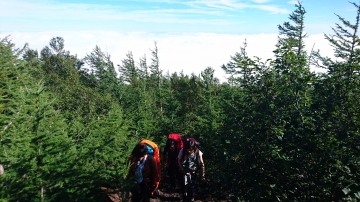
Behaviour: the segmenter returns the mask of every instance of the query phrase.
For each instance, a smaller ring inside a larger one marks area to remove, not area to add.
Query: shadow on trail
[[[159,199],[163,202],[165,202],[170,201],[168,202],[173,201],[181,201],[181,197],[167,196],[160,196]]]

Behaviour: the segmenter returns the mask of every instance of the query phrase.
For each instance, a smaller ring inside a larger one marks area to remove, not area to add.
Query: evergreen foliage
[[[360,10],[359,5],[352,3],[357,10],[356,16],[354,25],[337,14],[342,25],[336,23],[336,28],[333,28],[335,35],[325,35],[325,37],[334,48],[334,53],[336,60],[321,56],[319,51],[316,55],[318,60],[317,65],[327,70],[327,74],[321,74],[314,84],[315,97],[314,106],[316,113],[314,116],[318,125],[316,129],[324,138],[325,143],[330,146],[326,148],[328,153],[327,155],[329,163],[328,169],[331,177],[329,181],[337,181],[337,184],[329,188],[332,192],[341,195],[346,195],[347,200],[359,200],[360,196],[360,188],[358,184],[358,180],[352,177],[358,175],[359,164],[354,155],[358,148],[359,128],[359,78],[359,50],[358,46],[359,36],[359,24]],[[339,148],[337,151],[332,148]]]
[[[118,98],[119,94],[118,89],[119,91],[118,84],[119,84],[113,63],[111,61],[110,55],[101,51],[100,47],[96,46],[93,51],[93,52],[85,56],[84,61],[90,66],[92,74],[96,77],[98,82],[97,86],[101,92],[105,92],[111,94],[116,98]]]
[[[304,20],[306,12],[304,8],[300,2],[298,1],[298,2],[299,3],[295,4],[296,8],[294,12],[289,15],[289,19],[295,24],[291,24],[290,22],[286,22],[282,25],[278,25],[279,33],[280,35],[278,41],[278,47],[283,47],[281,48],[287,47],[297,55],[300,55],[305,54],[304,47],[305,47],[304,43],[304,39],[308,36],[305,34],[304,27]]]
[[[4,165],[5,173],[0,176],[0,198],[4,201],[106,201],[107,197],[102,188],[110,188],[122,193],[127,193],[132,182],[124,180],[127,170],[126,161],[134,145],[143,138],[155,141],[161,150],[169,133],[180,133],[185,137],[194,137],[201,143],[206,169],[207,184],[205,193],[219,200],[245,201],[360,201],[359,173],[360,167],[358,159],[360,127],[359,37],[358,33],[360,10],[359,4],[351,3],[358,9],[354,24],[338,15],[340,22],[333,30],[336,34],[324,36],[334,48],[334,59],[321,56],[320,51],[308,55],[305,50],[305,10],[299,1],[290,17],[290,21],[278,26],[280,35],[274,51],[275,60],[263,60],[257,57],[251,58],[246,53],[246,41],[222,68],[229,76],[228,81],[221,84],[214,74],[214,69],[207,67],[198,75],[186,75],[182,72],[163,75],[157,45],[151,50],[150,65],[144,55],[136,63],[131,52],[126,54],[116,73],[110,55],[97,46],[81,60],[64,49],[64,39],[60,37],[52,38],[49,44],[40,53],[25,46],[21,49],[16,48],[8,36],[0,40],[0,156],[0,163]],[[310,71],[310,64],[325,68],[328,72],[316,74]]]

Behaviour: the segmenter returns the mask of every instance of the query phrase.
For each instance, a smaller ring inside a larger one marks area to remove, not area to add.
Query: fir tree
[[[101,47],[96,46],[91,53],[86,55],[84,59],[85,62],[90,66],[92,74],[94,74],[95,78],[97,78],[98,87],[101,92],[109,93],[113,95],[116,99],[120,96],[118,91],[119,89],[117,77],[113,63],[109,54],[104,52],[99,48]]]
[[[49,94],[44,92],[43,84],[39,81],[38,85],[31,86],[18,84],[17,98],[15,101],[16,105],[13,109],[17,112],[10,117],[12,123],[7,130],[2,132],[2,138],[7,141],[2,142],[2,146],[6,152],[6,163],[7,173],[2,180],[2,184],[8,187],[2,190],[1,195],[8,200],[30,200],[39,201],[52,200],[58,195],[67,191],[64,184],[75,176],[65,176],[67,172],[72,173],[68,163],[74,160],[74,151],[72,146],[72,142],[65,131],[66,127],[63,117],[58,112],[54,110],[51,101],[49,101]]]
[[[294,5],[296,6],[296,10],[292,12],[289,16],[289,18],[294,24],[294,25],[289,23],[291,22],[286,22],[282,25],[278,25],[279,32],[280,36],[278,38],[278,44],[277,46],[281,48],[288,48],[294,52],[298,56],[306,54],[305,49],[304,40],[307,36],[304,31],[304,19],[306,12],[304,8],[301,3],[301,2],[298,1],[298,3]]]
[[[322,135],[322,141],[324,145],[328,145],[328,147],[323,148],[334,151],[328,155],[328,159],[337,159],[337,165],[329,165],[329,170],[333,170],[332,176],[324,179],[326,183],[330,181],[336,181],[336,184],[328,188],[331,192],[348,200],[354,200],[359,199],[358,195],[360,188],[357,184],[357,180],[354,176],[358,175],[359,164],[354,156],[357,151],[357,144],[353,141],[359,137],[359,130],[360,126],[359,113],[360,109],[359,96],[360,79],[359,74],[360,49],[358,47],[359,36],[358,35],[360,12],[360,8],[358,4],[352,3],[357,11],[354,24],[338,15],[337,16],[341,24],[337,23],[333,30],[336,34],[330,35],[325,34],[325,37],[334,48],[334,53],[335,59],[321,56],[319,51],[316,53],[315,64],[319,67],[325,68],[328,73],[319,75],[319,79],[314,84],[314,94],[315,100],[313,105],[314,117],[317,123],[316,131]],[[348,169],[345,173],[344,169]]]
[[[122,65],[118,65],[118,69],[120,74],[120,80],[127,83],[132,85],[136,85],[138,79],[138,71],[136,66],[135,63],[132,52],[128,52],[126,55],[126,58],[122,60]]]
[[[357,9],[357,13],[355,18],[355,22],[353,25],[351,22],[336,14],[342,24],[336,23],[336,27],[331,29],[336,33],[332,35],[328,34],[325,34],[325,40],[326,38],[334,49],[334,55],[339,62],[334,61],[330,58],[326,57],[322,57],[319,51],[316,54],[315,66],[321,67],[327,69],[330,74],[334,74],[341,71],[349,78],[356,72],[360,70],[356,66],[359,61],[360,50],[356,47],[359,45],[359,38],[358,34],[359,30],[360,9],[358,4],[352,3],[355,7]],[[344,62],[348,67],[339,66],[340,62]]]

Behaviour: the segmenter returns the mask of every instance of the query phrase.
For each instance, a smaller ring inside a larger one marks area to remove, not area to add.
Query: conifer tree
[[[131,134],[134,135],[140,139],[152,134],[155,127],[154,123],[156,121],[153,115],[154,105],[153,106],[154,100],[151,93],[153,93],[149,88],[150,85],[147,71],[147,66],[145,57],[140,58],[140,67],[136,65],[131,52],[126,55],[126,58],[122,60],[122,65],[119,65],[120,79],[123,83],[122,82],[123,93],[121,97],[121,104],[124,110],[124,115],[126,119],[131,120],[130,125]]]
[[[122,60],[122,65],[118,65],[118,69],[120,73],[120,77],[121,81],[125,82],[132,85],[136,85],[138,81],[138,71],[136,66],[135,63],[132,52],[128,52],[126,55],[126,58]]]
[[[316,144],[317,140],[310,131],[313,129],[314,122],[309,117],[311,101],[309,84],[313,81],[314,77],[309,68],[309,63],[307,54],[305,50],[304,39],[306,38],[304,22],[306,12],[300,1],[295,6],[296,8],[294,12],[290,14],[289,19],[294,23],[285,22],[283,26],[279,26],[280,37],[275,51],[274,72],[273,77],[275,81],[272,91],[272,104],[274,104],[274,110],[271,115],[272,121],[269,132],[275,135],[273,140],[272,138],[273,148],[272,152],[279,156],[274,156],[274,162],[281,162],[285,165],[280,169],[278,178],[283,182],[280,186],[278,182],[276,191],[281,193],[281,197],[291,196],[303,200],[307,200],[308,195],[296,190],[300,187],[305,187],[310,190],[312,185],[308,182],[313,178],[312,173],[307,172],[310,169],[314,169],[312,165],[307,162],[312,161],[317,161],[311,153],[307,151],[312,149],[312,145]],[[299,175],[305,176],[303,180],[293,181]],[[286,187],[287,191],[280,191]],[[295,168],[290,165],[299,165]]]
[[[181,126],[181,122],[182,118],[179,112],[181,109],[181,104],[179,100],[177,100],[177,94],[180,93],[176,91],[176,87],[179,80],[177,73],[173,73],[172,75],[168,75],[164,77],[164,81],[162,85],[163,87],[164,109],[164,119],[161,123],[162,127],[162,132],[159,133],[164,134],[168,134],[172,132],[175,133],[183,133],[183,130]]]
[[[69,67],[73,68],[76,61],[76,58],[71,55],[69,51],[65,51],[64,48],[64,42],[65,40],[61,37],[55,37],[50,40],[49,45],[49,46],[44,47],[41,52],[40,55],[41,60],[45,62],[43,66],[44,71],[49,74],[51,74],[55,78],[59,77],[61,78],[65,78],[68,76],[69,70],[68,72],[69,68],[68,62],[74,63]]]
[[[252,85],[254,85],[256,81],[256,77],[262,74],[266,67],[268,60],[262,63],[261,58],[256,57],[253,59],[249,57],[246,50],[247,46],[247,43],[245,39],[242,47],[240,47],[240,52],[236,52],[234,56],[231,56],[231,60],[225,65],[222,65],[222,69],[224,70],[226,74],[230,75],[228,83],[231,85],[239,87],[243,90],[246,91],[250,89]]]
[[[116,187],[120,191],[127,191],[125,179],[127,172],[126,162],[130,154],[133,147],[138,140],[129,134],[127,127],[131,126],[130,121],[124,118],[122,110],[117,103],[113,103],[111,110],[106,114],[100,116],[92,121],[89,125],[78,132],[77,136],[81,136],[81,138],[77,145],[77,160],[72,163],[74,175],[77,175],[77,181],[73,181],[69,186],[69,189],[74,191],[73,195],[68,196],[67,201],[72,201],[76,200],[85,201],[89,200],[94,201],[104,201],[104,195],[102,195],[100,189],[103,187],[115,189]]]
[[[295,4],[296,8],[289,16],[289,18],[294,24],[289,23],[291,22],[286,22],[282,25],[278,25],[279,32],[280,36],[278,38],[278,44],[277,46],[281,48],[288,48],[294,52],[298,56],[306,54],[305,49],[304,40],[307,36],[305,32],[304,31],[304,19],[306,12],[304,8],[301,3],[299,0],[297,4]]]
[[[0,75],[1,79],[2,78],[0,81],[0,113],[1,120],[0,122],[2,126],[5,126],[9,123],[6,123],[6,116],[13,113],[9,110],[13,107],[12,104],[13,99],[12,101],[13,96],[11,90],[9,90],[9,85],[13,85],[14,81],[16,81],[17,73],[15,63],[16,59],[17,60],[16,56],[13,55],[14,44],[12,44],[8,37],[7,37],[0,39]]]
[[[201,142],[202,146],[202,150],[206,150],[209,156],[214,156],[220,153],[224,153],[225,150],[219,149],[219,145],[223,145],[225,143],[224,139],[225,134],[222,134],[222,130],[225,124],[224,120],[226,116],[223,106],[224,106],[224,100],[221,94],[222,90],[218,80],[214,74],[215,70],[211,67],[207,67],[204,71],[201,72],[200,79],[201,91],[199,96],[201,100],[197,110],[197,121],[199,124],[197,131],[198,137]],[[209,158],[208,163],[214,164],[216,163],[210,163],[214,160]]]
[[[18,59],[23,52],[12,48],[15,46],[5,39],[1,41],[1,60],[6,60],[0,70],[7,70],[8,74],[2,86],[12,94],[2,94],[8,101],[4,109],[11,113],[4,113],[5,116],[1,117],[1,124],[7,123],[1,133],[1,146],[4,152],[0,154],[4,162],[5,173],[1,179],[1,198],[9,201],[22,200],[51,201],[56,195],[65,190],[63,186],[66,177],[59,174],[63,172],[66,172],[69,160],[72,156],[71,142],[64,130],[66,128],[62,118],[49,101],[49,94],[44,92],[42,83],[35,84],[35,80],[31,78],[27,71],[31,64]]]
[[[162,84],[163,86],[164,79],[162,71],[160,68],[160,62],[158,54],[158,49],[157,44],[158,43],[154,42],[154,46],[155,46],[153,50],[151,50],[151,64],[149,67],[150,74],[149,81],[148,79],[150,93],[153,106],[149,109],[152,109],[152,113],[153,117],[156,121],[155,125],[162,125],[162,122],[166,121],[165,120],[164,113],[165,95],[164,95],[166,91],[163,87]],[[158,131],[153,131],[154,134],[159,134],[162,132]],[[155,129],[157,128],[159,127],[155,127]]]
[[[140,58],[139,67],[140,77],[143,78],[148,78],[149,75],[147,74],[149,73],[148,70],[149,68],[147,64],[147,60],[145,54],[144,56]]]
[[[159,87],[160,83],[160,77],[162,74],[162,72],[160,68],[158,53],[157,43],[156,42],[154,43],[155,47],[154,50],[151,50],[152,60],[151,66],[150,64],[149,69],[151,74],[150,75],[156,78],[157,78],[157,84]]]
[[[38,54],[37,50],[33,50],[28,48],[24,53],[22,57],[23,57],[24,60],[28,62],[32,62],[34,63],[38,62],[39,58],[38,59]]]
[[[98,114],[106,113],[109,109],[110,104],[109,99],[111,99],[110,94],[101,90],[96,84],[91,84],[97,80],[90,75],[78,69],[79,61],[76,55],[71,55],[70,52],[65,50],[64,41],[61,37],[57,37],[50,40],[50,47],[46,46],[41,52],[40,61],[41,59],[41,67],[45,73],[42,78],[45,82],[46,90],[56,93],[59,98],[56,102],[55,105],[57,109],[61,109],[68,119],[69,123],[73,123],[74,119],[84,118],[83,123],[87,124]]]
[[[358,4],[351,3],[356,9],[356,15],[354,24],[338,15],[340,23],[336,23],[336,27],[333,28],[334,34],[332,35],[325,34],[325,37],[334,49],[334,53],[335,59],[321,56],[319,51],[316,53],[315,64],[319,67],[325,68],[328,73],[319,75],[319,79],[314,84],[314,94],[315,100],[313,106],[314,116],[317,122],[316,129],[319,134],[322,134],[322,143],[331,147],[332,153],[328,154],[328,159],[336,159],[337,165],[329,165],[328,169],[332,169],[332,174],[323,180],[324,184],[330,181],[335,183],[326,188],[331,192],[348,200],[359,200],[360,186],[357,185],[357,180],[355,176],[358,176],[359,164],[354,156],[357,151],[357,144],[353,141],[359,137],[359,131],[360,125],[359,118],[360,90],[359,74],[360,68],[359,62],[360,54],[360,49],[358,49],[360,8]]]
[[[268,62],[262,62],[260,58],[251,59],[246,52],[246,41],[243,47],[241,47],[240,52],[231,57],[231,61],[222,67],[226,72],[232,74],[229,82],[230,86],[224,86],[224,98],[223,109],[228,117],[224,117],[226,123],[221,129],[224,134],[219,139],[224,151],[218,151],[218,158],[225,159],[222,165],[226,165],[233,172],[238,174],[232,184],[223,188],[228,189],[232,186],[236,187],[236,192],[241,192],[239,184],[244,183],[243,186],[251,179],[270,177],[269,172],[271,171],[266,167],[274,162],[270,154],[274,148],[273,136],[270,136],[271,118],[273,107],[272,97],[273,87],[277,84],[273,76],[273,72],[270,68]],[[266,185],[259,183],[251,187],[252,197],[257,198],[265,194],[261,187]],[[260,159],[269,159],[264,162]],[[233,147],[230,145],[237,145]]]
[[[220,116],[222,112],[220,109],[219,102],[220,102],[218,93],[218,87],[219,83],[218,79],[214,77],[214,71],[211,67],[207,67],[204,71],[201,72],[201,79],[200,83],[202,86],[202,90],[199,96],[201,99],[201,104],[198,110],[199,111],[198,115],[201,128],[202,128],[203,134],[199,134],[202,136],[204,135],[203,139],[208,139],[209,136],[216,134],[219,127],[221,125]]]
[[[229,73],[236,75],[232,77],[233,84],[239,88],[232,93],[238,97],[229,102],[227,112],[230,114],[234,114],[225,127],[230,131],[226,140],[232,144],[240,145],[241,151],[236,153],[230,146],[224,152],[234,154],[228,158],[239,159],[234,166],[229,166],[237,173],[247,173],[239,178],[247,182],[252,181],[256,178],[269,179],[251,187],[253,199],[267,195],[265,187],[270,187],[268,200],[281,200],[290,196],[295,197],[301,196],[300,192],[294,191],[300,186],[304,186],[303,182],[291,180],[298,174],[291,164],[305,164],[308,158],[305,153],[299,152],[305,150],[308,144],[307,139],[309,135],[303,132],[311,127],[312,122],[306,118],[309,99],[305,96],[308,89],[308,83],[312,78],[307,65],[307,56],[304,50],[304,19],[305,11],[300,2],[289,18],[294,24],[287,22],[279,27],[280,37],[275,52],[275,61],[270,60],[270,63],[260,61],[260,58],[250,59],[245,52],[246,44],[232,59],[223,69]],[[280,168],[276,166],[278,164],[285,165]],[[299,146],[298,142],[305,142]],[[301,167],[296,167],[302,171]]]
[[[109,93],[113,95],[114,97],[118,98],[119,94],[118,90],[119,90],[118,82],[117,77],[113,63],[109,54],[102,51],[99,46],[96,46],[91,53],[86,55],[84,59],[85,62],[90,66],[92,74],[97,78],[98,88],[99,88],[101,92]]]
[[[340,62],[334,61],[328,57],[322,57],[319,51],[316,54],[316,59],[320,61],[315,61],[315,64],[319,67],[327,69],[330,74],[334,74],[337,72],[343,72],[348,79],[355,73],[360,70],[353,65],[359,62],[359,57],[360,53],[357,47],[359,44],[359,38],[358,34],[359,30],[360,9],[358,4],[352,3],[357,10],[357,13],[355,18],[355,22],[353,25],[351,22],[336,14],[342,24],[336,23],[336,27],[331,29],[336,33],[332,35],[328,34],[325,34],[325,40],[326,38],[334,49],[334,55]],[[336,65],[342,62],[349,65],[341,69],[342,66]]]

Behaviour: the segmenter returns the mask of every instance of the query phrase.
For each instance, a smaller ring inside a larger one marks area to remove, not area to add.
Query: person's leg
[[[183,194],[183,201],[186,202],[188,197],[188,184],[185,184],[185,180],[187,177],[186,175],[182,175],[181,186]]]
[[[176,180],[178,185],[182,186],[183,182],[183,176],[182,172],[180,172],[179,168],[176,168],[175,173]]]
[[[196,183],[192,182],[189,187],[189,192],[188,190],[189,196],[190,197],[188,197],[190,201],[194,201],[195,193],[195,184]]]
[[[186,186],[182,189],[184,189],[183,194],[183,202],[185,202],[189,201],[189,186],[188,185],[184,185]]]
[[[142,198],[142,188],[141,184],[136,184],[132,187],[131,192],[131,201],[134,202],[140,202]]]
[[[151,193],[150,190],[149,186],[144,182],[140,185],[142,185],[142,194],[141,192],[142,196],[142,202],[150,202]]]
[[[176,176],[174,167],[170,167],[169,166],[168,171],[170,182],[171,188],[175,189],[176,187]]]
[[[191,178],[191,180],[192,178],[191,183],[189,187],[190,188],[189,193],[190,191],[189,197],[190,201],[194,201],[195,194],[196,190],[196,174],[192,174]]]
[[[131,202],[141,202],[142,197],[140,192],[140,194],[134,193],[132,193]]]
[[[150,197],[149,196],[145,196],[142,201],[143,202],[150,202]]]

